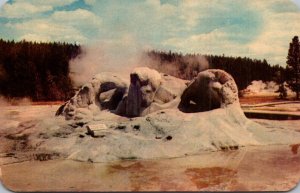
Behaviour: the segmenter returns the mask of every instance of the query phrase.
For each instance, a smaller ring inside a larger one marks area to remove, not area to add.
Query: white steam
[[[76,86],[79,86],[85,83],[89,80],[96,74],[102,72],[114,72],[120,74],[120,76],[129,76],[129,72],[135,67],[144,65],[140,63],[142,57],[143,47],[138,44],[131,36],[127,36],[118,41],[100,41],[92,45],[82,46],[82,53],[76,58],[70,61],[70,76]]]
[[[272,81],[263,82],[262,80],[253,80],[250,85],[245,89],[245,94],[250,95],[256,95],[260,96],[265,95],[263,96],[276,95],[277,97],[278,93],[279,86],[276,82]],[[293,95],[294,93],[292,90],[285,85],[285,87],[287,90],[287,94],[289,95]]]
[[[262,80],[256,81],[258,80],[253,80],[250,85],[245,89],[249,90],[251,93],[260,94],[266,94],[275,93],[279,88],[279,87],[274,81],[264,82]]]
[[[186,79],[191,79],[196,76],[200,72],[209,68],[209,63],[206,57],[202,55],[199,54],[195,55],[191,55],[187,54],[180,57],[176,56],[171,60],[173,61],[166,61],[168,60],[163,61],[158,58],[152,58],[145,56],[144,64],[149,67],[155,69],[159,71],[179,78]],[[186,65],[183,72],[180,69],[182,64]]]
[[[171,75],[183,78],[181,72],[179,72],[179,63],[186,63],[188,66],[185,71],[186,74],[192,74],[197,75],[195,68],[199,71],[207,69],[209,65],[209,63],[205,57],[201,55],[184,55],[181,59],[181,61],[175,60],[172,62],[162,62],[157,58],[152,58],[148,56],[146,51],[153,49],[148,45],[139,43],[130,35],[122,37],[119,41],[101,41],[97,42],[92,45],[82,46],[82,53],[74,59],[70,61],[70,76],[75,86],[80,86],[87,82],[95,75],[102,72],[114,72],[127,79],[129,78],[129,73],[136,67],[146,66]]]

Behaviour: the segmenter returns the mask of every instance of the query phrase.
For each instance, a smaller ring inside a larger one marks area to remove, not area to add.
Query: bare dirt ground
[[[241,97],[240,100],[241,106],[245,114],[248,118],[255,118],[277,120],[300,120],[300,101],[294,98],[280,99],[276,96],[247,96],[245,97]]]
[[[64,101],[41,101],[37,102],[31,102],[31,105],[60,105],[64,104]]]
[[[241,105],[250,104],[256,104],[265,103],[280,102],[293,101],[295,100],[291,98],[287,99],[281,99],[276,96],[244,96],[246,97],[241,97],[239,98]]]

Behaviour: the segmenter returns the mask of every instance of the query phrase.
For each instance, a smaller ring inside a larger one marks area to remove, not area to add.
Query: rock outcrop
[[[188,85],[188,81],[183,80],[164,74],[162,74],[152,69],[145,67],[140,67],[133,70],[130,76],[130,81],[123,80],[114,74],[102,73],[97,75],[88,83],[81,88],[71,99],[58,109],[57,115],[63,115],[68,119],[90,119],[96,114],[103,110],[107,110],[119,115],[127,117],[133,117],[144,116],[159,110],[173,108],[178,108],[183,112],[198,112],[207,111],[223,107],[238,101],[238,90],[233,78],[223,70],[211,69],[200,72]],[[129,86],[125,82],[130,82]]]
[[[177,107],[179,103],[181,94],[186,87],[187,81],[183,80],[164,74],[159,73],[155,70],[144,67],[140,67],[134,69],[130,75],[130,81],[123,80],[116,75],[115,74],[103,73],[96,75],[90,82],[85,85],[68,101],[58,109],[56,115],[62,115],[66,117],[66,119],[88,119],[103,110],[107,110],[118,115],[129,117],[143,116],[161,109]],[[125,82],[130,82],[129,86]]]
[[[146,108],[150,106],[154,99],[155,94],[161,84],[161,74],[154,70],[145,67],[143,68],[136,68],[130,75],[130,85],[126,103],[126,116],[133,117],[135,117],[140,116],[142,111]]]
[[[228,105],[238,101],[238,89],[234,80],[229,74],[222,70],[214,69],[211,69],[200,72],[197,76],[188,86],[184,91],[181,97],[181,101],[178,108],[184,112],[198,112],[207,111],[222,107],[226,107]]]
[[[202,151],[227,151],[236,150],[244,146],[276,144],[298,144],[300,139],[300,133],[296,131],[265,127],[245,117],[238,100],[238,89],[233,79],[227,72],[212,69],[200,72],[195,79],[190,82],[157,72],[148,68],[136,68],[130,75],[130,84],[112,74],[102,73],[96,76],[76,93],[74,97],[58,110],[57,114],[61,114],[72,121],[66,121],[58,117],[44,120],[35,128],[40,132],[27,138],[28,143],[38,151],[55,152],[68,158],[82,161],[105,162],[129,159],[171,158],[189,155],[194,155]]]
[[[82,86],[82,88],[68,101],[57,110],[56,115],[62,115],[66,117],[66,119],[79,119],[90,118],[93,114],[98,112],[102,110],[112,110],[116,109],[118,105],[125,95],[126,95],[128,86],[127,86],[126,82],[113,73],[101,73],[92,78],[90,82]]]
[[[122,102],[119,107],[116,111],[117,114],[123,115],[128,117],[132,117],[143,116],[161,109],[172,108],[177,106],[179,102],[179,98],[186,87],[186,83],[187,81],[176,78],[165,74],[161,74],[154,70],[150,69],[146,67],[142,67],[134,69],[130,76],[130,84],[128,94],[126,98]]]

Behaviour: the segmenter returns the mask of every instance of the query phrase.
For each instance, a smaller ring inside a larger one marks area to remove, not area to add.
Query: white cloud
[[[221,11],[225,9],[226,9],[226,3],[225,1],[221,2],[217,0],[213,0],[207,1],[209,0],[204,1],[190,0],[184,0],[179,3],[178,7],[180,14],[179,18],[183,20],[186,24],[188,28],[192,28],[194,27],[201,22],[202,19],[210,15],[211,15],[212,10],[217,10]]]
[[[35,19],[37,20],[32,20],[20,23],[14,24],[5,24],[9,27],[16,30],[21,32],[21,36],[17,39],[21,40],[24,39],[34,41],[36,37],[38,41],[68,41],[72,42],[77,41],[86,41],[86,37],[83,36],[79,30],[73,27],[68,25],[58,24],[45,19]]]
[[[296,35],[300,35],[300,25],[298,24],[300,20],[300,12],[277,12],[271,9],[272,3],[277,2],[285,2],[281,0],[269,1],[263,1],[258,0],[247,2],[250,9],[257,9],[262,15],[261,21],[263,22],[261,33],[250,42],[241,44],[229,40],[230,34],[221,28],[216,29],[211,32],[207,33],[194,34],[184,38],[176,37],[170,38],[164,41],[163,45],[167,47],[170,46],[181,52],[199,52],[205,54],[223,54],[237,56],[245,56],[260,59],[267,59],[272,64],[279,64],[285,67],[286,57],[290,41]],[[189,26],[194,25],[194,20],[202,18],[200,14],[195,16],[193,13],[187,13],[185,18]],[[185,7],[194,7],[200,6],[195,2],[183,1],[186,3]],[[242,32],[247,36],[247,31],[243,31]]]
[[[46,18],[37,19],[33,19],[17,23],[8,23],[4,25],[14,31],[18,32],[19,36],[16,39],[20,40],[24,39],[32,41],[62,41],[77,42],[86,43],[92,37],[88,37],[85,33],[89,30],[96,30],[96,34],[98,29],[100,29],[102,20],[99,16],[97,16],[93,13],[87,10],[82,9],[78,9],[73,11],[58,11]]]
[[[51,41],[51,36],[42,34],[35,34],[27,33],[29,34],[25,34],[20,37],[21,40],[33,41],[38,42],[47,42]]]
[[[264,26],[263,32],[252,42],[247,45],[249,49],[254,55],[267,58],[269,62],[275,64],[279,64],[285,66],[286,58],[288,51],[289,45],[294,35],[300,35],[300,25],[298,25],[300,18],[300,12],[274,12],[269,9],[265,9],[263,12]],[[265,7],[269,7],[271,3],[265,0]],[[278,0],[277,0],[279,2],[283,2]]]
[[[207,33],[195,35],[191,35],[190,37],[180,38],[172,38],[167,40],[162,43],[164,44],[162,45],[175,47],[176,50],[182,52],[191,53],[214,54],[223,55],[221,54],[234,55],[245,55],[247,51],[247,48],[242,48],[239,44],[232,42],[231,42],[226,38],[228,38],[228,34],[221,29],[217,29],[213,31],[208,33]]]
[[[8,1],[6,0],[0,0],[0,7],[6,3]]]
[[[18,1],[12,4],[7,4],[9,3],[4,4],[0,12],[0,17],[13,18],[23,18],[30,17],[35,14],[44,12],[52,10],[52,6],[48,5],[43,5],[37,6],[27,2],[23,1]]]
[[[55,7],[64,6],[72,3],[76,1],[74,0],[43,0],[45,1],[39,0],[32,0],[20,1],[20,0],[12,3],[12,4],[8,3],[4,4],[0,11],[0,17],[11,18],[27,18],[35,16],[35,14],[42,13],[44,12],[53,10]]]
[[[186,0],[188,1],[184,1],[179,5],[181,14],[180,18],[186,21],[186,23],[189,27],[193,27],[196,26],[200,16],[202,8],[205,7],[205,1],[201,6],[201,2],[200,1],[196,1]]]
[[[291,0],[297,5],[300,9],[300,1],[298,0]]]
[[[78,10],[70,11],[57,11],[49,18],[56,22],[61,23],[63,23],[71,25],[79,25],[83,24],[87,25],[87,24],[92,26],[90,27],[98,27],[101,25],[102,19],[94,14],[94,13],[84,9],[76,9]]]
[[[63,6],[68,5],[76,1],[77,0],[27,0],[27,2],[31,2],[33,4],[38,6],[43,5],[41,6],[46,5],[54,7]]]
[[[280,5],[288,5],[291,1],[279,0],[266,1],[257,0],[238,2],[231,0],[226,1],[214,0],[184,0],[177,3],[162,3],[158,0],[150,0],[134,2],[130,1],[118,4],[107,1],[104,5],[102,1],[92,0],[84,0],[86,4],[91,5],[92,11],[83,9],[69,11],[63,10],[54,12],[52,15],[45,17],[40,13],[51,10],[55,7],[70,4],[76,0],[54,0],[50,1],[34,0],[27,0],[5,5],[0,13],[0,16],[10,18],[26,18],[20,23],[2,24],[17,33],[17,39],[24,38],[32,40],[58,41],[80,41],[85,43],[98,38],[102,41],[107,42],[128,43],[134,39],[144,45],[156,48],[174,49],[183,52],[199,52],[205,54],[223,54],[237,56],[246,56],[261,59],[266,58],[270,63],[284,65],[289,43],[294,35],[300,35],[300,12],[290,11],[291,5],[281,8]],[[246,27],[241,29],[239,23],[247,22],[254,14],[244,15],[244,9],[250,13],[256,13],[262,25],[250,26],[240,25]],[[227,24],[224,20],[219,23],[219,19],[227,16],[237,23]],[[235,4],[243,10],[236,10],[236,13],[231,11]],[[251,30],[260,26],[261,30]],[[243,40],[247,42],[239,42],[235,39]],[[239,15],[243,17],[239,22]],[[209,19],[214,20],[211,25]],[[3,30],[4,34],[9,30]]]
[[[96,0],[84,0],[85,3],[89,5],[94,5],[96,2]]]
[[[168,4],[161,4],[160,0],[147,0],[146,3],[146,4],[150,5],[153,9],[152,11],[154,11],[153,16],[156,12],[157,14],[157,16],[164,17],[170,16],[174,16],[174,15],[176,11],[176,7],[174,5]]]

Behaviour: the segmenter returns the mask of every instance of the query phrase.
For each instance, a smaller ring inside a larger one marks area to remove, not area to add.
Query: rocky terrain
[[[49,113],[39,119],[16,122],[4,122],[1,131],[1,144],[2,164],[31,159],[44,160],[59,158],[93,162],[107,162],[119,160],[166,158],[179,157],[196,154],[206,151],[233,151],[245,146],[278,145],[300,144],[300,133],[295,130],[287,130],[280,128],[264,126],[246,118],[240,106],[236,84],[231,76],[224,71],[211,69],[201,72],[190,82],[167,75],[148,68],[135,68],[125,81],[112,73],[102,73],[97,75],[80,89],[74,96],[57,110],[56,115]]]

